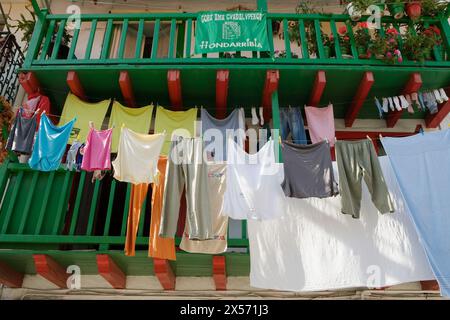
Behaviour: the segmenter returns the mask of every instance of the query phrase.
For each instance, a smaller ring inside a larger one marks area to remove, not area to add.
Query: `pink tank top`
[[[110,129],[100,131],[91,128],[89,132],[87,137],[86,142],[84,149],[84,154],[81,166],[81,169],[87,171],[103,170],[107,170],[111,169],[111,163],[110,156],[111,148],[112,128]]]

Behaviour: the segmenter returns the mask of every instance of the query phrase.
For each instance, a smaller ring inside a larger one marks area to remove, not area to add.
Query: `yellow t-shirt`
[[[109,127],[115,126],[117,129],[113,130],[111,152],[115,153],[118,151],[118,147],[120,135],[120,129],[123,125],[137,133],[148,134],[150,129],[152,117],[153,109],[153,105],[151,105],[139,108],[132,108],[126,107],[122,105],[118,102],[114,100],[112,108],[109,123]]]
[[[89,129],[89,121],[93,121],[96,128],[101,128],[104,119],[110,103],[110,99],[101,101],[97,103],[90,103],[82,101],[78,97],[71,93],[69,93],[66,99],[60,119],[59,126],[64,125],[75,117],[77,117],[77,119],[71,133],[68,144],[72,144],[73,140],[77,139],[78,141],[85,142]]]
[[[197,119],[197,108],[192,108],[188,110],[184,111],[171,111],[164,108],[165,107],[158,106],[157,108],[155,122],[155,133],[161,133],[166,132],[166,136],[162,150],[161,154],[167,156],[170,150],[171,138],[174,133],[179,136],[188,137],[195,137],[195,123]]]

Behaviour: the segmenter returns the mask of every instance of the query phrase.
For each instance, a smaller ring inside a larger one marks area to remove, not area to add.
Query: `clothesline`
[[[44,87],[40,88],[47,92],[51,92],[65,96],[67,95],[67,91],[57,90],[50,88]],[[354,100],[349,101],[334,101],[331,103],[335,106],[348,105],[354,102]],[[104,97],[94,96],[86,96],[87,99],[96,101],[105,99]],[[192,107],[203,108],[209,111],[215,111],[218,109],[215,107],[206,107],[201,105]],[[382,95],[374,95],[369,98],[365,99],[369,101],[376,97],[378,98],[382,98]],[[328,105],[331,101],[315,106],[318,107],[324,107]],[[148,104],[148,100],[144,101],[138,100],[138,104]],[[434,89],[427,89],[425,90],[419,90],[416,92],[426,92]],[[450,89],[450,86],[441,87],[446,90]],[[298,105],[292,104],[292,106],[300,106],[304,104],[299,103]],[[391,97],[400,95],[392,94],[394,95],[387,95],[386,97],[392,96]],[[160,102],[156,102],[156,106],[158,106]],[[256,108],[260,107],[255,105],[254,107]],[[237,106],[234,108],[238,108],[241,106]],[[290,104],[285,105],[288,107]],[[152,101],[150,104],[154,104]],[[284,105],[283,105],[279,107],[284,107]],[[116,99],[117,98],[111,98]]]

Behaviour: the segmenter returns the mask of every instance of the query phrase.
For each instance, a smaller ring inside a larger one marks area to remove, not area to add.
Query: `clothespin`
[[[94,122],[93,121],[89,121],[89,126],[91,129],[95,129],[94,126]]]
[[[373,140],[368,136],[370,135],[366,135],[367,139],[369,139],[371,141]]]
[[[379,135],[380,142],[382,139],[383,138],[381,132]]]

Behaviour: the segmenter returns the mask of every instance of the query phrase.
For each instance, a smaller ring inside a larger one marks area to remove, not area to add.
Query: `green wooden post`
[[[59,51],[60,46],[63,39],[63,35],[65,28],[66,20],[61,20],[58,26],[58,32],[56,36],[55,42],[53,48],[51,58],[51,60],[53,60],[57,59],[57,55]]]
[[[283,19],[283,29],[284,40],[285,44],[286,58],[289,59],[292,57],[291,52],[290,41],[289,34],[288,23],[287,19]]]
[[[32,37],[30,41],[26,56],[22,67],[26,69],[31,67],[33,61],[37,56],[39,52],[42,41],[44,34],[44,30],[47,25],[46,17],[48,12],[46,9],[42,9],[40,15],[38,15],[33,32]]]
[[[155,21],[154,28],[153,39],[152,44],[151,59],[156,59],[157,57],[158,42],[159,38],[160,23],[160,19],[158,19]]]
[[[450,27],[449,23],[447,19],[440,19],[440,24],[439,22],[441,33],[441,35],[443,39],[444,47],[445,45],[445,50],[450,57]]]
[[[302,58],[305,59],[309,59],[308,41],[307,41],[305,28],[304,21],[305,20],[302,19],[298,20],[299,28],[299,32],[301,45],[302,51]]]
[[[355,59],[359,59],[358,50],[357,52],[355,37],[354,39],[354,34],[352,26],[350,22],[348,21],[347,20],[346,25],[349,35],[351,47],[351,51],[352,55]]]
[[[86,175],[86,171],[82,171],[80,174],[80,177],[75,201],[74,208],[71,221],[69,235],[74,235],[78,218],[81,201],[84,186]]]
[[[122,26],[122,30],[119,47],[118,52],[118,57],[119,59],[123,59],[124,51],[126,42],[126,38],[127,34],[129,20],[128,19],[124,19]]]
[[[18,234],[22,234],[24,230],[25,226],[31,206],[32,200],[35,195],[36,195],[35,190],[36,186],[39,176],[39,171],[34,171],[33,174],[31,183],[29,187],[29,191],[25,199],[25,205],[24,209],[22,213],[22,218],[20,222],[18,230]]]
[[[174,54],[175,39],[176,29],[176,19],[172,19],[171,22],[169,38],[169,42],[168,57],[169,59],[173,58]]]
[[[104,36],[100,59],[105,60],[109,57],[110,46],[111,42],[111,37],[113,29],[113,21],[112,19],[108,19],[106,28]]]
[[[138,236],[141,237],[142,237],[144,232],[145,218],[146,212],[147,196],[144,201],[141,209],[140,220],[139,226],[138,229]]]
[[[9,161],[7,158],[0,166],[0,195],[3,195],[5,191],[6,190],[4,190],[8,180],[9,176],[10,176],[9,173],[8,169]]]
[[[51,20],[47,29],[45,39],[41,52],[39,59],[39,61],[42,61],[46,59],[47,51],[48,53],[49,46],[51,42],[53,34],[55,28],[56,20]]]
[[[280,120],[279,105],[278,94],[278,90],[276,90],[272,95],[272,115],[274,132],[273,137],[275,145],[278,145],[278,154],[279,155],[275,154],[277,158],[276,158],[278,162],[282,162],[281,146],[280,141]]]
[[[38,221],[36,225],[35,231],[35,235],[41,234],[40,233],[45,215],[49,197],[50,197],[51,190],[53,183],[55,175],[55,171],[53,171],[48,174],[48,178],[44,193],[42,199],[42,204],[39,213]]]
[[[342,55],[340,45],[339,39],[340,39],[337,32],[336,24],[335,20],[331,20],[330,22],[330,26],[332,33],[333,36],[335,40],[334,42],[336,57],[336,59],[340,60],[342,59]]]
[[[97,19],[93,19],[91,23],[91,28],[90,33],[87,44],[85,55],[85,59],[90,59],[92,49],[96,31],[97,27]]]
[[[10,201],[8,205],[8,206],[0,233],[1,234],[6,234],[10,219],[14,210],[15,203],[20,191],[22,179],[23,179],[24,172],[20,171],[17,176],[12,193]]]
[[[184,47],[185,33],[185,25],[183,21],[182,23],[178,24],[177,38],[176,51],[176,58],[183,58]]]
[[[142,42],[144,27],[144,23],[145,23],[144,19],[140,19],[139,22],[137,36],[135,52],[135,58],[137,59],[141,58],[141,52]]]
[[[315,29],[317,46],[318,50],[318,58],[322,59],[325,58],[325,55],[323,46],[321,28],[320,21],[316,19],[315,21],[314,19],[314,25]]]
[[[270,52],[269,53],[271,58],[275,57],[274,56],[274,45],[273,38],[272,19],[267,19],[267,26],[268,40]]]
[[[61,223],[62,218],[67,209],[66,197],[68,192],[70,181],[71,183],[72,172],[68,171],[64,174],[64,180],[62,185],[60,191],[59,199],[57,209],[56,216],[53,227],[52,232],[54,235],[58,234]]]
[[[92,235],[97,205],[100,185],[100,180],[96,180],[95,183],[93,195],[90,208],[87,231],[86,235]]]
[[[110,228],[112,213],[114,201],[115,192],[116,188],[116,180],[114,179],[111,184],[110,193],[108,202],[107,213],[105,223],[104,231],[103,235],[104,237],[108,237]],[[104,244],[100,246],[100,250],[106,250],[110,249],[108,244]]]
[[[188,19],[186,22],[187,26],[186,27],[186,37],[185,54],[185,58],[190,58],[191,54],[191,50],[192,34],[192,19]]]
[[[122,221],[121,236],[125,236],[126,232],[127,223],[128,213],[130,202],[131,188],[131,184],[127,184],[127,190],[126,195]]]
[[[73,36],[71,40],[70,48],[68,56],[68,59],[71,60],[75,58],[75,51],[79,35],[80,29],[81,29],[81,25],[80,24],[80,28],[75,28],[75,30]]]

